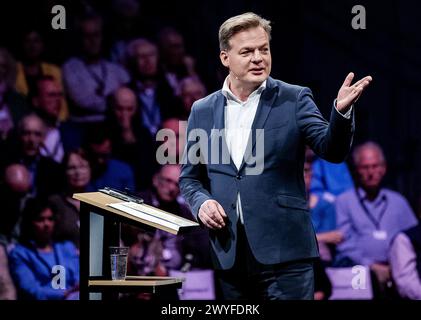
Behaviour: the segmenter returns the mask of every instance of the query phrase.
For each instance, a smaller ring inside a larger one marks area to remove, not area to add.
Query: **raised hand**
[[[350,72],[347,76],[344,81],[344,82],[339,90],[337,97],[337,107],[338,111],[344,114],[348,111],[352,104],[356,102],[361,95],[365,88],[369,85],[372,80],[372,76],[367,76],[356,82],[352,86],[351,84],[354,77],[354,73]]]

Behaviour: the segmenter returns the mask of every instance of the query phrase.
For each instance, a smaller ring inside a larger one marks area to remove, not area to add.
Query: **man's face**
[[[39,90],[38,96],[34,98],[34,104],[39,108],[50,118],[56,121],[59,117],[62,99],[62,92],[60,88],[56,82],[49,80],[38,82]]]
[[[50,208],[46,208],[45,210],[40,213],[39,217],[34,220],[33,223],[34,233],[36,238],[43,241],[44,242],[48,242],[49,239],[51,239],[54,229],[54,225],[55,225],[53,213]]]
[[[146,44],[138,45],[135,51],[135,54],[138,71],[140,75],[149,77],[157,75],[158,69],[158,54],[157,49],[153,44],[144,43]]]
[[[386,172],[386,165],[382,160],[380,154],[374,149],[367,148],[360,151],[359,160],[356,166],[359,181],[362,187],[366,189],[375,189],[379,187],[382,180]]]
[[[25,119],[20,136],[21,141],[23,150],[23,154],[28,157],[32,157],[36,156],[39,152],[39,150],[44,138],[44,128],[43,124],[40,119],[33,117]]]
[[[126,89],[121,89],[116,93],[115,100],[114,109],[114,113],[119,124],[124,128],[130,127],[132,118],[134,115],[137,107],[136,102],[136,98],[134,94]]]
[[[191,111],[191,108],[194,102],[204,97],[205,95],[205,90],[203,86],[199,83],[191,82],[182,87],[181,93],[181,97],[183,102],[184,109],[189,112]]]
[[[97,57],[101,54],[102,40],[102,29],[101,22],[96,19],[84,21],[81,27],[82,31],[82,37],[83,49],[85,53],[90,57]]]
[[[156,190],[160,199],[166,202],[171,202],[176,200],[180,192],[179,188],[179,184],[180,168],[176,165],[168,165],[164,167],[154,176],[153,183]]]
[[[234,35],[229,41],[231,48],[226,51],[221,51],[220,56],[223,65],[229,68],[232,80],[236,81],[241,86],[250,87],[254,87],[259,85],[268,78],[271,70],[271,56],[268,35],[262,27],[258,27],[242,31]]]

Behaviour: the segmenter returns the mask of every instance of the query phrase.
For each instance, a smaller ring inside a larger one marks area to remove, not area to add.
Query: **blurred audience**
[[[38,78],[35,82],[35,86],[32,100],[32,104],[37,114],[43,121],[46,127],[45,137],[41,149],[41,153],[42,155],[50,158],[59,163],[61,162],[64,155],[63,143],[61,137],[60,124],[59,115],[60,117],[61,104],[63,93],[59,85],[53,77],[49,76],[44,76]]]
[[[28,169],[30,173],[32,189],[30,193],[34,196],[46,197],[61,190],[62,188],[61,169],[60,165],[50,158],[46,157],[41,154],[41,149],[43,145],[46,131],[46,126],[40,117],[33,113],[23,117],[19,124],[17,135],[16,139],[11,139],[10,143],[4,153],[0,155],[1,163],[3,168],[7,165],[13,163],[18,163],[22,164]]]
[[[135,93],[137,97],[141,119],[144,127],[148,129],[152,137],[154,137],[162,121],[172,115],[178,114],[181,109],[180,103],[175,97],[171,88],[159,68],[159,58],[157,46],[150,41],[142,38],[138,38],[130,42],[128,49],[128,58],[129,68],[132,79],[130,87]]]
[[[148,131],[141,123],[136,96],[132,90],[126,87],[121,87],[114,92],[110,106],[107,126],[111,133],[111,140],[113,148],[112,153],[115,158],[130,164],[135,176],[137,190],[145,190],[151,187],[152,183],[152,175],[156,169],[155,150],[155,144]]]
[[[77,248],[79,248],[80,240],[80,219],[79,215],[80,209],[80,202],[72,197],[74,193],[80,193],[90,191],[88,188],[91,178],[91,171],[87,156],[83,150],[75,150],[66,154],[63,161],[63,165],[66,178],[65,189],[63,193],[52,195],[49,199],[49,203],[56,216],[55,231],[58,240],[69,240],[73,242]]]
[[[22,229],[20,243],[12,251],[9,257],[10,271],[17,287],[19,298],[33,300],[61,300],[70,298],[74,293],[78,291],[79,279],[79,258],[75,246],[70,242],[56,242],[54,236],[55,217],[47,202],[39,199],[31,199],[27,204],[23,214]],[[53,271],[55,266],[61,266],[65,268],[65,272],[62,270],[57,274]],[[66,281],[64,285],[58,286],[61,281]],[[60,281],[56,278],[62,276]]]
[[[53,78],[58,87],[60,92],[63,92],[62,75],[59,67],[53,64],[44,61],[44,53],[45,49],[43,37],[37,29],[33,27],[29,27],[22,35],[22,61],[17,63],[16,89],[20,93],[28,97],[29,102],[38,91],[37,86],[37,79],[46,76]],[[68,110],[67,103],[63,95],[58,97],[59,109],[59,117],[62,122],[68,118]]]
[[[391,241],[398,232],[416,225],[417,221],[413,212],[405,198],[398,193],[382,187],[381,183],[386,171],[386,161],[381,147],[373,142],[367,142],[356,147],[352,154],[357,176],[356,188],[348,191],[339,196],[336,202],[337,222],[339,230],[344,234],[344,241],[337,246],[338,253],[336,261],[336,266],[349,266],[357,264],[369,266],[375,277],[374,288],[381,298],[391,285],[390,267],[388,263],[388,249]]]
[[[80,57],[71,57],[63,66],[63,75],[66,91],[69,97],[71,121],[82,123],[103,121],[105,117],[106,105],[106,98],[120,86],[129,82],[129,77],[126,71],[120,66],[104,59],[102,50],[103,44],[103,23],[101,17],[95,14],[88,14],[79,20],[78,26],[80,33],[80,39],[82,43],[82,51]]]
[[[185,47],[184,38],[180,32],[171,27],[166,27],[161,29],[158,35],[159,46],[160,54],[161,54],[163,67],[165,74],[167,80],[171,86],[175,95],[180,96],[180,81],[184,78],[190,76],[197,76],[194,57],[187,55]]]
[[[183,154],[186,138],[187,122],[182,120],[178,118],[170,118],[162,122],[161,130],[160,130],[157,136],[157,141],[163,141],[158,147],[156,154],[157,161],[161,164],[168,163],[175,164],[180,162]]]
[[[7,49],[0,47],[0,147],[3,147],[4,142],[9,136],[12,131],[17,125],[20,120],[29,110],[25,98],[15,91],[16,67],[16,63],[14,59]]]

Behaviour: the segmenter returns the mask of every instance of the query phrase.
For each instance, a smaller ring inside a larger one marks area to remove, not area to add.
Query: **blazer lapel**
[[[246,149],[239,171],[241,171],[249,157],[254,153],[256,141],[257,141],[262,133],[260,130],[256,137],[256,129],[263,129],[266,121],[272,108],[272,106],[275,101],[277,94],[277,87],[273,80],[269,77],[267,80],[266,89],[263,91],[257,108],[256,113],[251,129],[248,139],[247,145],[252,144],[251,152],[247,152],[248,150]]]
[[[215,102],[214,111],[214,125],[213,129],[215,129],[222,133],[222,145],[218,142],[219,154],[219,164],[223,164],[222,160],[223,150],[227,150],[229,155],[229,159],[230,163],[229,164],[234,171],[234,175],[237,171],[237,169],[228,150],[228,146],[226,141],[225,132],[225,112],[226,98],[222,93],[219,93],[217,99]],[[210,142],[212,146],[212,141],[210,141]]]

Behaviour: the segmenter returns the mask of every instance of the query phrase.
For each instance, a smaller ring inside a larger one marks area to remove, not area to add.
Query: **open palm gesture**
[[[354,77],[354,73],[350,72],[347,76],[344,81],[344,82],[339,90],[337,97],[337,108],[341,113],[345,113],[348,111],[352,104],[356,102],[361,95],[365,88],[369,85],[372,80],[372,76],[367,76],[356,82],[352,86],[351,84]]]

